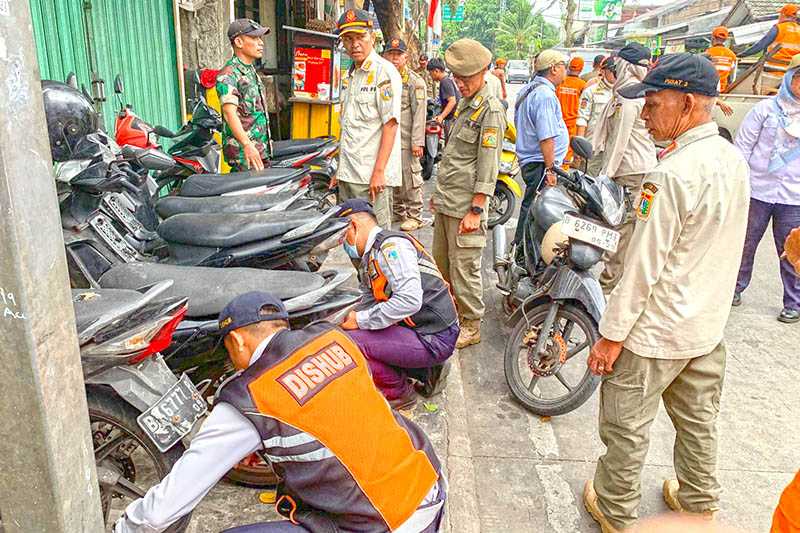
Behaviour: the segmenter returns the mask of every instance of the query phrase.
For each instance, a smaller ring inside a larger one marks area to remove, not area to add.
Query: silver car
[[[516,83],[514,82],[527,83],[530,79],[531,75],[528,61],[524,60],[510,60],[507,65],[506,74],[506,79],[508,83]]]

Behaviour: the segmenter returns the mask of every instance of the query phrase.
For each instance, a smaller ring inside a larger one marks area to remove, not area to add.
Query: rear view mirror
[[[577,136],[572,138],[570,145],[576,155],[587,161],[593,157],[593,148],[591,142],[583,137]]]
[[[121,74],[117,74],[114,80],[114,93],[120,95],[124,93],[124,84],[122,79]]]
[[[67,76],[66,81],[65,79],[66,84],[73,88],[77,90],[78,88],[77,76],[74,72],[70,72]]]

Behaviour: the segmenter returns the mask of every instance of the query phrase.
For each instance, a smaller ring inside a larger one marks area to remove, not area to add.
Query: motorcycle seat
[[[189,213],[249,213],[267,210],[292,197],[292,192],[279,192],[281,193],[263,195],[255,194],[248,194],[229,196],[193,197],[168,196],[159,200],[156,205],[156,211],[163,220],[178,214]]]
[[[295,180],[299,180],[307,171],[302,168],[268,168],[261,171],[249,171],[226,174],[197,174],[186,179],[183,183],[179,192],[180,196],[198,197],[215,196],[237,191],[260,187],[271,187]]]
[[[104,289],[72,289],[71,291],[77,329],[79,333],[85,330],[104,315],[117,309],[139,301],[142,297],[142,293],[132,290]]]
[[[284,211],[286,212],[233,214],[225,213],[208,214],[202,213],[188,213],[176,215],[162,222],[159,226],[157,232],[166,242],[203,247],[222,248],[232,247],[256,241],[261,241],[281,236],[291,230],[320,217],[319,212],[297,211]]]
[[[280,141],[273,141],[273,158],[278,159],[305,153],[313,152],[335,139],[332,137],[319,137],[321,138],[303,139],[296,139]]]
[[[188,297],[188,307],[187,316],[192,318],[207,317],[216,317],[221,311],[235,296],[252,291],[265,291],[283,300],[299,296],[323,286],[325,282],[323,277],[315,273],[291,271],[261,270],[248,268],[215,268],[182,266],[154,263],[138,263],[134,262],[115,265],[101,276],[98,282],[102,288],[126,289],[133,290],[165,280],[173,280],[173,285],[162,294],[163,298],[180,297]],[[133,293],[140,297],[140,293]]]

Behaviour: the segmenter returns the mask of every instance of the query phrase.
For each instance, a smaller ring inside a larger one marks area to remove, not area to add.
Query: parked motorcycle
[[[508,121],[503,141],[503,146],[496,185],[494,194],[489,201],[488,218],[487,222],[490,229],[499,224],[505,224],[511,217],[515,211],[517,203],[517,198],[522,198],[522,190],[515,178],[521,173],[515,149],[516,131],[514,124]]]
[[[619,233],[613,229],[621,224],[625,215],[624,193],[621,187],[605,176],[592,177],[581,171],[566,172],[556,167],[559,185],[545,188],[537,197],[525,222],[524,267],[515,263],[516,245],[507,250],[505,228],[500,224],[493,229],[495,266],[512,330],[506,346],[504,360],[506,380],[513,394],[528,410],[543,416],[560,415],[576,409],[590,397],[599,382],[585,364],[592,345],[599,339],[598,325],[605,307],[605,299],[599,284],[589,270],[600,261],[604,251],[614,252],[619,242]],[[577,136],[571,143],[574,152],[587,161],[592,157],[591,143]]]
[[[423,156],[421,160],[423,179],[427,181],[432,177],[435,164],[439,162],[441,158],[441,154],[444,148],[444,130],[442,125],[432,119],[440,112],[440,107],[436,101],[432,99],[427,101],[427,110],[425,130],[425,142]]]

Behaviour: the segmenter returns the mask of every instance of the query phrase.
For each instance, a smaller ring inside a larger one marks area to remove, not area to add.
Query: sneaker
[[[585,484],[583,494],[583,499],[585,508],[596,522],[600,525],[602,533],[620,533],[620,530],[614,528],[599,507],[597,494],[594,490],[592,480],[588,480]]]
[[[389,405],[396,410],[408,410],[414,407],[418,401],[418,397],[416,392],[413,388],[409,388],[407,392],[400,397],[388,400]]]
[[[800,311],[796,310],[797,309],[784,308],[777,318],[779,322],[788,323],[795,323],[800,321]]]
[[[672,511],[687,515],[688,516],[693,516],[704,520],[711,521],[715,520],[717,511],[693,512],[685,510],[678,498],[679,482],[675,479],[669,479],[664,481],[663,488],[663,497],[666,504]]]
[[[427,379],[415,386],[416,391],[425,398],[429,398],[441,392],[446,384],[446,381],[450,371],[451,363],[448,359],[443,365],[438,365],[428,369],[428,374]]]
[[[456,348],[460,349],[472,345],[477,344],[481,342],[480,325],[480,320],[474,321],[466,321],[462,324],[459,336],[456,343]]]
[[[741,297],[741,293],[737,292],[735,292],[732,300],[732,304],[731,304],[733,307],[737,307],[741,305],[742,301]]]
[[[420,221],[411,218],[406,220],[400,225],[400,229],[405,232],[412,232],[417,230],[424,226]]]

